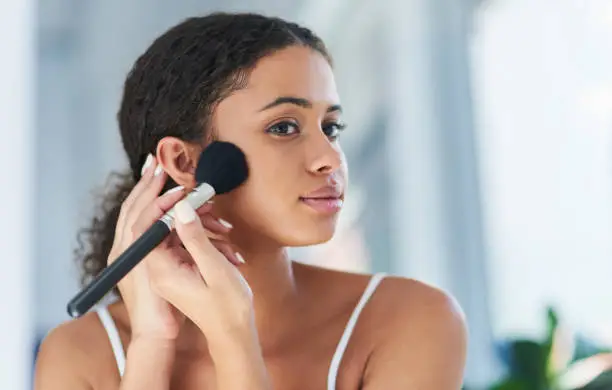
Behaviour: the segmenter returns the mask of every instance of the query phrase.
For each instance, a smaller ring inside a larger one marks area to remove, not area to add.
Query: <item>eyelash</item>
[[[347,125],[344,123],[332,121],[324,124],[323,129],[324,133],[332,140],[336,140],[339,136],[342,131],[346,129]],[[279,128],[280,126],[284,126],[288,125],[291,127],[295,128],[298,133],[299,131],[299,124],[293,121],[282,121],[271,126],[265,131],[279,137],[287,137],[295,134],[296,133],[286,134],[280,134],[273,130]],[[335,128],[335,134],[330,134],[328,130],[326,130],[330,127]]]

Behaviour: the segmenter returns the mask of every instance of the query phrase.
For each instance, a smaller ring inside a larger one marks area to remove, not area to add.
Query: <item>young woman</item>
[[[286,247],[312,245],[331,239],[347,185],[347,167],[338,139],[345,126],[329,55],[322,41],[307,29],[280,19],[253,14],[216,14],[185,20],[159,37],[137,61],[127,77],[119,117],[121,136],[131,169],[103,202],[102,212],[85,232],[90,242],[80,251],[85,280],[100,272],[164,212],[174,206],[177,211],[177,231],[119,283],[120,301],[55,328],[43,341],[37,362],[35,388],[40,390],[71,389],[240,389],[386,389],[459,389],[466,355],[466,332],[462,313],[449,295],[410,279],[333,271],[293,262],[287,256]],[[194,169],[203,148],[214,139],[237,144],[247,155],[250,173],[246,184],[195,211],[180,199],[195,186]]]

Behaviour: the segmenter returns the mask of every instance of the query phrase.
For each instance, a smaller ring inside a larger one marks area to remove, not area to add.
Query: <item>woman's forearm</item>
[[[122,379],[120,389],[125,390],[147,389],[148,390],[168,390],[170,386],[170,380],[175,357],[175,346],[174,342],[151,340],[134,339],[130,344],[128,348],[125,373]]]

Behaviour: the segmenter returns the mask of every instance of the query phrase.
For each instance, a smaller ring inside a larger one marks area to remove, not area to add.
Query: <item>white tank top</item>
[[[335,390],[337,377],[341,361],[361,312],[375,291],[379,284],[386,275],[385,273],[378,273],[373,275],[359,301],[353,311],[345,327],[345,329],[339,341],[334,354],[332,358],[328,373],[327,386],[327,390]],[[126,356],[120,339],[118,330],[106,306],[95,309],[108,335],[109,339],[117,364],[120,376],[123,376],[126,362]]]

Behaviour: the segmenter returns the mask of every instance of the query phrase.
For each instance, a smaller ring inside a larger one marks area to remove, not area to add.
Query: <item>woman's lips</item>
[[[343,199],[336,197],[325,197],[309,198],[303,197],[299,199],[304,203],[309,206],[316,211],[320,213],[329,214],[334,214],[340,211],[343,205]]]

